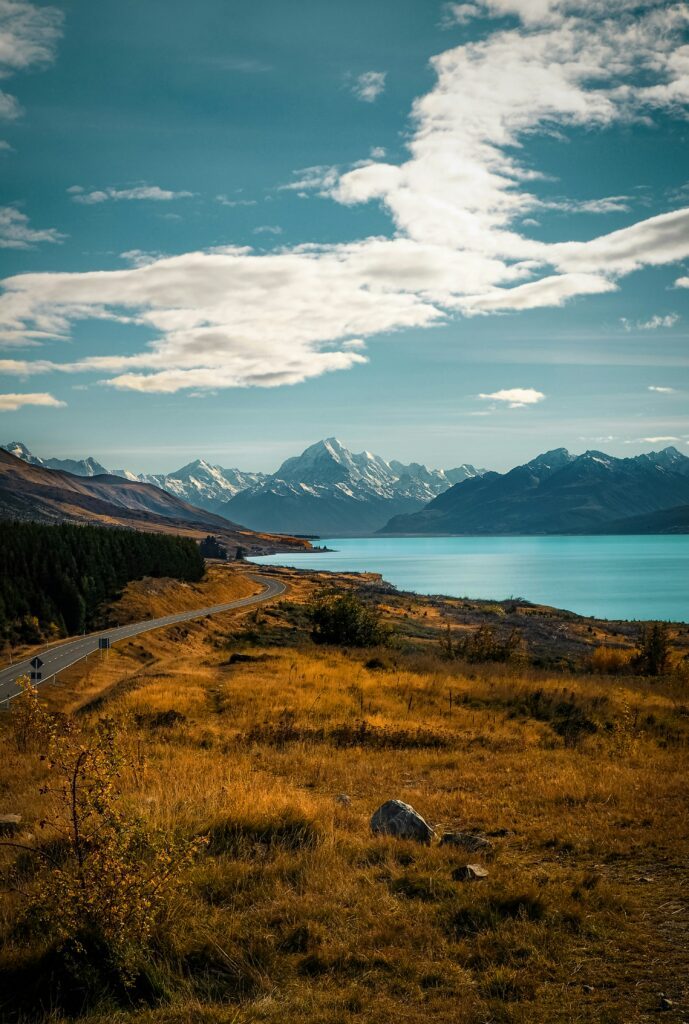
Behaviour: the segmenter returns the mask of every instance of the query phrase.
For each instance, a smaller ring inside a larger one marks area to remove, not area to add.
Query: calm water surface
[[[518,597],[597,617],[615,619],[664,619],[689,622],[689,535],[668,536],[610,537],[524,537],[352,538],[327,540],[331,553],[283,554],[252,559],[256,562],[317,570],[377,572],[398,588],[421,593],[491,599]]]

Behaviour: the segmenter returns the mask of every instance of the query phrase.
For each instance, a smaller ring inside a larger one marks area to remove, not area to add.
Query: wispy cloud
[[[66,403],[55,398],[49,393],[6,393],[0,395],[0,411],[16,411],[25,406],[36,406],[58,408],[65,407]]]
[[[672,394],[676,392],[675,388],[667,386],[648,386],[648,391],[664,394]]]
[[[262,74],[267,73],[273,70],[271,65],[257,58],[235,55],[227,55],[223,56],[204,58],[204,63],[226,71],[252,75],[253,74]]]
[[[630,444],[647,443],[652,444],[676,442],[680,441],[679,437],[672,435],[661,435],[657,436],[651,436],[641,437],[625,441],[625,444]]]
[[[655,315],[644,321],[631,321],[623,317],[619,319],[621,323],[628,332],[635,330],[642,331],[650,331],[665,328],[671,328],[681,319],[677,313],[662,315]]]
[[[253,199],[235,198],[231,198],[224,194],[219,194],[214,197],[216,202],[223,206],[234,208],[235,207],[247,207],[256,205],[257,201]]]
[[[498,402],[506,404],[510,408],[520,408],[538,403],[545,399],[545,394],[533,388],[512,388],[499,390],[492,393],[481,393],[478,395],[479,399]]]
[[[46,66],[53,61],[57,43],[60,37],[63,18],[62,12],[55,7],[35,5],[24,0],[0,0],[0,78],[7,78],[20,71]],[[0,118],[7,120],[16,120],[24,111],[15,96],[0,90]]]
[[[253,228],[253,234],[257,235],[264,234],[279,236],[283,233],[282,227],[278,225],[261,225]]]
[[[14,249],[25,250],[30,249],[41,243],[58,243],[64,240],[65,236],[54,228],[44,229],[37,229],[32,227],[26,214],[11,206],[6,207],[0,207],[0,249]]]
[[[67,191],[72,195],[73,201],[81,204],[90,205],[98,204],[110,201],[146,201],[163,202],[192,197],[194,193],[187,191],[175,191],[162,188],[156,185],[147,185],[143,184],[128,188],[122,188],[108,187],[103,189],[88,191],[79,185],[71,186]]]
[[[364,102],[372,103],[384,92],[386,84],[387,72],[370,70],[359,74],[353,81],[350,87],[352,94],[358,99]]]

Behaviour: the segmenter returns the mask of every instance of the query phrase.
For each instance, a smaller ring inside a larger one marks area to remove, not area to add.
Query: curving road
[[[162,627],[261,603],[285,593],[287,587],[277,580],[262,575],[252,574],[249,578],[264,585],[264,590],[257,594],[230,602],[192,611],[186,611],[155,619],[147,620],[78,637],[73,640],[50,647],[38,653],[43,662],[41,683],[47,681],[93,652],[99,650],[99,637],[109,637],[112,644]],[[10,700],[21,692],[16,679],[31,672],[30,657],[0,671],[0,707],[7,707]]]

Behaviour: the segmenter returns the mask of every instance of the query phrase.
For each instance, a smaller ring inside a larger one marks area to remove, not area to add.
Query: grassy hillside
[[[76,668],[45,695],[49,708],[71,714],[81,741],[93,744],[103,721],[114,722],[127,763],[118,781],[122,814],[139,816],[143,835],[173,833],[176,843],[204,839],[180,870],[138,962],[135,986],[128,992],[83,976],[77,989],[49,931],[26,913],[27,901],[55,870],[18,850],[3,849],[4,881],[14,887],[0,908],[0,987],[4,1020],[54,1021],[64,1012],[92,1023],[183,1024],[190,1022],[422,1022],[632,1022],[685,1019],[687,919],[682,879],[687,857],[689,731],[684,626],[670,629],[673,672],[653,680],[629,674],[635,635],[625,626],[561,616],[549,609],[427,599],[384,592],[376,579],[340,578],[339,588],[360,590],[395,630],[392,646],[369,651],[313,645],[306,610],[324,582],[317,574],[282,573],[292,586],[286,600],[246,613],[234,613],[144,636],[112,650],[108,660]],[[21,813],[12,840],[59,854],[60,835],[37,826],[51,798],[38,793],[50,773],[37,745],[19,727],[20,715],[0,720],[6,754],[0,769],[1,813]],[[491,844],[478,851],[372,836],[369,815],[391,796],[407,801],[437,830],[478,834]],[[497,636],[522,617],[521,643],[505,663],[447,657],[447,623],[454,641],[489,624]],[[467,863],[481,863],[489,873],[484,881],[460,882],[458,869]],[[137,863],[144,870],[154,849],[141,838]],[[41,996],[51,1004],[52,1017],[35,1006]]]

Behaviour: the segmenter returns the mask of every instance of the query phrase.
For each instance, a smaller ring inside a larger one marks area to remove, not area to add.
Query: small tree
[[[26,747],[29,733],[49,770],[40,791],[46,802],[46,812],[39,828],[51,838],[47,846],[23,847],[10,841],[1,843],[34,854],[46,867],[27,896],[26,916],[54,938],[74,973],[97,986],[106,978],[126,988],[133,984],[170,891],[184,866],[206,840],[174,841],[160,830],[148,829],[143,821],[125,808],[122,791],[122,776],[134,763],[120,748],[114,723],[107,721],[99,723],[94,735],[86,734],[73,720],[52,715],[39,703],[36,688],[24,681],[22,695],[16,699],[13,710],[18,746]]]
[[[664,675],[670,668],[670,658],[669,633],[666,623],[658,622],[649,625],[642,625],[639,635],[639,649],[633,660],[633,665],[641,675],[655,676]]]
[[[368,647],[386,644],[389,640],[389,632],[381,622],[379,610],[365,604],[352,593],[326,595],[317,600],[311,607],[308,614],[312,625],[312,638],[316,643],[358,647]]]

